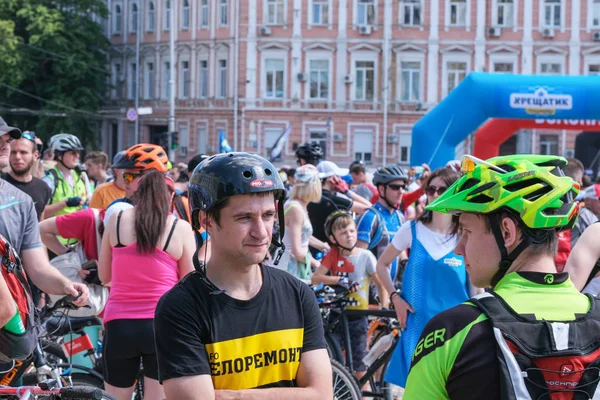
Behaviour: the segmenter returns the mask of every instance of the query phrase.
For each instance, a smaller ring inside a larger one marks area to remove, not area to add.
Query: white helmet
[[[52,136],[49,141],[49,146],[55,151],[65,152],[66,151],[79,151],[84,150],[78,137],[70,134],[63,133]]]

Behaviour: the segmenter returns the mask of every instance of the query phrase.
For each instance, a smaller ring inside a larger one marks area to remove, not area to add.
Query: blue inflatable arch
[[[600,76],[556,76],[474,73],[469,74],[447,97],[415,124],[412,134],[411,164],[416,165],[427,163],[434,169],[444,166],[448,161],[455,158],[455,149],[458,144],[490,118],[531,119],[541,118],[570,119],[600,119]]]

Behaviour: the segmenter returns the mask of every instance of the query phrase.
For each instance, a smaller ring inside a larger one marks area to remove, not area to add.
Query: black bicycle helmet
[[[304,143],[298,147],[295,154],[298,159],[302,159],[308,161],[317,161],[323,158],[323,152],[319,143]]]
[[[379,168],[373,175],[373,183],[375,186],[380,185],[385,185],[393,181],[398,180],[408,180],[408,176],[404,169],[396,164],[392,164],[384,167]]]
[[[190,179],[188,192],[190,209],[192,216],[192,226],[196,232],[200,227],[198,216],[200,211],[207,212],[217,204],[232,196],[244,194],[266,192],[274,192],[276,201],[278,201],[278,215],[280,227],[279,240],[273,239],[273,244],[280,248],[279,253],[275,260],[277,264],[284,250],[282,243],[285,229],[283,213],[283,204],[285,197],[285,188],[279,173],[272,163],[259,155],[242,152],[233,152],[231,153],[214,155],[201,162],[195,169]]]
[[[353,220],[353,216],[349,211],[343,210],[336,210],[330,214],[326,219],[324,227],[326,236],[326,240],[332,245],[334,245],[348,251],[352,251],[356,245],[352,248],[347,248],[342,246],[338,243],[334,241],[331,241],[330,236],[333,236],[332,228],[335,221],[341,217],[346,216]]]

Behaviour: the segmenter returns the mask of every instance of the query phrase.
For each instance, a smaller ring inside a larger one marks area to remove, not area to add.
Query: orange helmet
[[[133,146],[126,150],[121,159],[114,165],[111,167],[119,169],[129,169],[148,170],[153,169],[165,173],[168,171],[167,166],[168,161],[169,161],[166,153],[162,147],[157,145],[142,143]]]

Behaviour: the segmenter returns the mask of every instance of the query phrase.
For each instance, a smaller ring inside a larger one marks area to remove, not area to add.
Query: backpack
[[[33,302],[31,291],[27,278],[20,259],[14,247],[0,234],[0,262],[2,271],[2,275],[15,302],[19,313],[25,327],[25,332],[21,334],[17,334],[10,332],[4,328],[0,329],[0,362],[4,363],[27,358],[33,351],[38,343],[39,327],[39,318]]]
[[[497,345],[497,354],[500,367],[501,391],[501,399],[506,400],[544,399],[561,400],[597,399],[600,395],[598,373],[600,363],[600,299],[587,295],[591,302],[591,307],[588,313],[571,321],[530,320],[516,313],[496,293],[482,293],[470,299],[491,321]]]
[[[73,282],[84,283],[89,287],[89,295],[88,306],[69,311],[70,316],[78,317],[97,316],[104,308],[108,299],[109,292],[106,287],[99,285],[86,283],[79,275],[82,265],[88,261],[82,243],[78,242],[67,252],[52,259],[50,262],[52,266],[59,270],[59,272]],[[95,227],[98,250],[98,255],[100,251],[100,236],[98,230],[100,219],[98,210],[93,209],[95,220]],[[53,304],[66,295],[49,295],[51,304]]]

